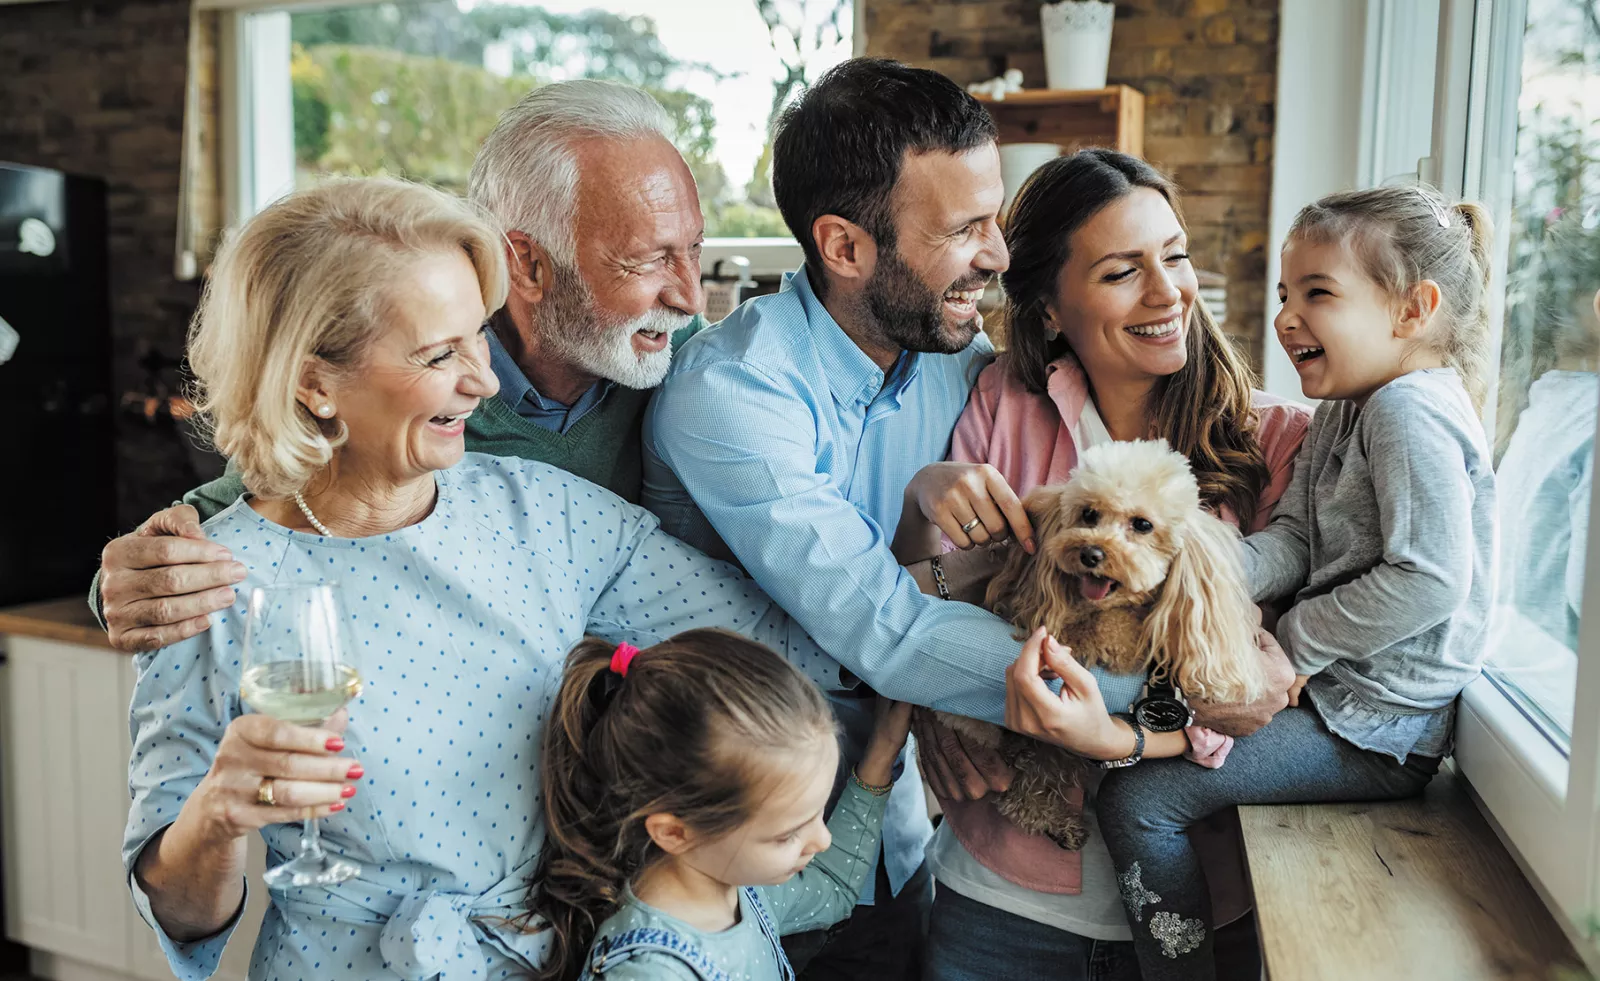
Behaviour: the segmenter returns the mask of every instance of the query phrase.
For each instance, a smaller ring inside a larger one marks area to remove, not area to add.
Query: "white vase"
[[[1085,90],[1105,88],[1115,5],[1101,0],[1063,0],[1057,3],[1043,5],[1040,9],[1048,88],[1061,90]]]
[[[1004,199],[1002,213],[1008,212],[1016,195],[1031,174],[1042,165],[1061,154],[1062,146],[1052,143],[1007,143],[999,146],[999,151]]]

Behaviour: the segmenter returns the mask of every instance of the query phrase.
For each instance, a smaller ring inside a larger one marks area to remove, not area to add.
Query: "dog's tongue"
[[[1080,591],[1082,596],[1089,601],[1096,602],[1104,599],[1111,591],[1113,584],[1113,580],[1091,575],[1081,575],[1080,580]]]

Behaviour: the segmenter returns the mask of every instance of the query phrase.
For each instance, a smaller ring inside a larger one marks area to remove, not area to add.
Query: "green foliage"
[[[292,74],[297,111],[296,156],[317,171],[345,174],[404,176],[463,192],[474,154],[502,111],[528,91],[530,79],[504,78],[460,63],[375,48],[329,44],[302,51]],[[322,140],[317,139],[313,118],[324,114],[327,121]],[[297,112],[301,105],[311,108],[310,116],[302,128]]]
[[[767,208],[745,202],[733,202],[706,209],[707,228],[705,233],[709,237],[790,237],[790,232],[776,208]]]
[[[296,160],[305,173],[405,176],[462,192],[476,151],[502,111],[546,78],[602,77],[644,87],[665,106],[674,123],[674,140],[697,182],[710,237],[788,236],[770,193],[770,143],[745,187],[735,187],[717,159],[714,106],[707,98],[667,85],[669,76],[689,69],[716,76],[709,66],[680,63],[663,48],[650,18],[622,16],[592,9],[569,15],[511,3],[480,3],[465,11],[453,0],[412,0],[295,13],[290,20],[294,51],[291,67]],[[775,43],[784,36],[787,74],[774,93],[775,106],[809,83],[807,58],[841,36],[839,14],[847,0],[757,2]],[[487,61],[512,71],[505,78],[484,68]]]
[[[419,0],[403,3],[382,3],[294,14],[292,21],[292,41],[308,48],[326,44],[369,46],[482,66],[486,49],[492,44],[510,45],[513,73],[546,76],[610,78],[645,87],[660,87],[669,73],[683,66],[666,52],[649,17],[626,17],[593,8],[574,14],[556,14],[537,7],[497,3],[479,4],[465,11],[453,0]]]

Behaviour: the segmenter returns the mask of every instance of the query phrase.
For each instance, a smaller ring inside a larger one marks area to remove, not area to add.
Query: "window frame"
[[[233,228],[292,188],[294,170],[292,141],[263,139],[265,131],[289,132],[293,122],[287,50],[287,14],[296,11],[345,6],[378,0],[196,0],[196,9],[220,11],[219,51],[222,79],[220,96],[222,167],[225,223]],[[716,260],[741,255],[749,260],[751,275],[771,278],[797,269],[803,263],[803,250],[793,237],[706,238],[702,258],[703,276],[708,274]],[[865,50],[863,2],[853,3],[855,51]],[[259,15],[284,13],[282,45],[269,24],[271,19]],[[286,54],[280,59],[276,50],[280,45]]]
[[[1592,970],[1600,969],[1600,948],[1594,916],[1600,892],[1600,680],[1600,524],[1591,524],[1586,552],[1584,610],[1579,627],[1577,687],[1569,755],[1565,755],[1491,676],[1482,676],[1462,693],[1456,732],[1455,762],[1476,801]],[[1443,0],[1441,7],[1432,153],[1421,173],[1449,195],[1483,201],[1498,229],[1509,229],[1527,0]],[[1507,279],[1509,234],[1495,235],[1490,297],[1495,376],[1489,390],[1497,390]],[[1491,399],[1484,412],[1486,431],[1494,432],[1496,406]],[[1590,512],[1600,514],[1599,483],[1591,493]]]

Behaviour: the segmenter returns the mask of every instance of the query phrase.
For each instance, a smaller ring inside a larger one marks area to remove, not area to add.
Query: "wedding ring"
[[[273,807],[277,806],[274,793],[274,782],[272,778],[266,776],[262,781],[258,789],[257,799],[259,804]]]
[[[975,516],[971,521],[961,526],[961,530],[964,534],[968,534],[981,523],[981,519]]]

